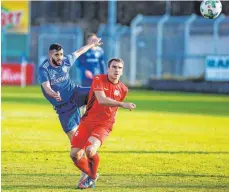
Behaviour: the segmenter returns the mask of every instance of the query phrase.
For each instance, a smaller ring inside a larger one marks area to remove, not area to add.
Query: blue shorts
[[[92,82],[92,79],[86,78],[81,79],[82,83],[81,81],[82,86],[87,87],[91,86]]]
[[[80,107],[81,107],[87,104],[87,100],[90,89],[90,87],[84,87],[76,86],[74,89],[73,95],[71,97],[68,102],[55,107],[55,109],[59,117],[60,122],[65,133],[69,132],[77,126],[79,125],[81,115],[80,112]]]

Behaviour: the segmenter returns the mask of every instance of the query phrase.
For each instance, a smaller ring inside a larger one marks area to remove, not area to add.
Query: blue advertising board
[[[210,81],[229,81],[229,56],[207,56],[205,62],[205,80]]]

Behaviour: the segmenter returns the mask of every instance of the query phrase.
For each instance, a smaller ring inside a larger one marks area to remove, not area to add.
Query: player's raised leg
[[[78,128],[78,126],[76,126],[76,127],[66,133],[68,137],[70,142],[71,142],[72,139],[75,133]]]

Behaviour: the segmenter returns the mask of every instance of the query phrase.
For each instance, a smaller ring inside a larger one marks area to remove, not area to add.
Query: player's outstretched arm
[[[41,84],[44,89],[44,90],[50,97],[54,98],[58,101],[61,101],[60,93],[58,92],[56,92],[51,88],[50,83],[51,82],[47,81],[45,82],[44,82]]]
[[[94,91],[99,104],[101,105],[113,107],[121,107],[127,109],[132,110],[137,107],[136,106],[134,103],[130,103],[120,102],[110,98],[105,95],[104,91]]]
[[[123,102],[122,107],[122,108],[129,109],[131,111],[136,108],[136,104],[132,103],[127,103]]]
[[[90,42],[88,42],[90,43],[82,47],[78,50],[72,53],[75,55],[76,59],[77,58],[81,55],[86,52],[90,49],[94,47],[96,47],[102,45],[101,38],[95,38]]]

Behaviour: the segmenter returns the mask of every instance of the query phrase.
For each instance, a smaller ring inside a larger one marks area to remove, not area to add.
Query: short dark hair
[[[51,44],[49,48],[49,51],[54,50],[60,51],[62,48],[63,47],[59,44],[55,43],[56,44]]]
[[[87,39],[88,39],[94,36],[98,36],[94,33],[90,33],[87,35]]]
[[[124,61],[122,59],[118,58],[111,58],[108,62],[108,68],[109,68],[113,60],[114,61],[119,62],[123,64],[124,66]]]

